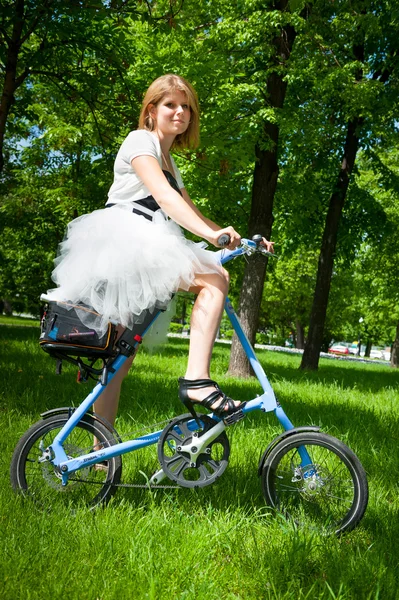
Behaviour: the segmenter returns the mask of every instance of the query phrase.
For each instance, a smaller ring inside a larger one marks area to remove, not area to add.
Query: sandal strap
[[[216,408],[212,409],[217,416],[222,417],[232,412],[236,412],[243,405],[241,404],[236,407],[233,400],[224,394],[222,399],[220,393],[218,397],[221,400],[219,404]],[[227,411],[226,409],[227,406]]]
[[[213,392],[201,401],[200,404],[218,416],[225,416],[227,407],[227,413],[234,412],[240,408],[235,406],[234,401],[223,392],[219,388],[219,390]],[[217,407],[213,407],[214,404],[219,401]]]
[[[214,381],[210,379],[206,379],[190,380],[183,378],[179,378],[179,384],[187,389],[199,389],[207,387],[215,386],[215,387],[219,388],[218,384]]]
[[[218,417],[222,419],[231,414],[241,409],[245,406],[246,402],[243,402],[236,406],[233,400],[225,394],[214,380],[208,379],[189,380],[184,378],[179,378],[179,395],[180,399],[191,411],[193,404],[199,404],[210,410]],[[213,387],[216,389],[202,400],[193,402],[189,397],[187,393],[188,389],[198,389],[205,388],[208,387]],[[213,407],[213,405],[218,402],[217,407]]]
[[[223,405],[225,402],[222,397],[222,393],[218,391],[214,391],[202,400],[200,403],[207,408],[213,411],[212,406],[216,401],[221,399],[223,401]],[[218,408],[219,410],[219,405]]]

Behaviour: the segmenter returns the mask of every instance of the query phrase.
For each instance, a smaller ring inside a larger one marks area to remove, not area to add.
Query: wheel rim
[[[307,450],[312,459],[312,463],[308,465],[301,465],[301,458],[296,447],[288,447],[285,452],[281,452],[271,461],[270,469],[273,474],[269,479],[269,493],[275,507],[299,525],[305,525],[329,532],[333,531],[338,532],[347,527],[353,514],[355,514],[358,500],[356,474],[347,460],[332,447],[312,441],[304,441]]]
[[[62,485],[61,475],[56,467],[49,462],[39,462],[44,450],[50,445],[63,426],[65,421],[54,425],[49,429],[45,426],[36,435],[26,447],[24,452],[20,459],[23,469],[20,476],[20,487],[25,495],[29,495],[43,508],[54,506],[55,502],[68,505],[72,503],[85,505],[90,504],[94,506],[103,500],[109,490],[114,471],[113,460],[91,467],[86,467],[72,474],[66,486]],[[91,427],[80,423],[71,433],[63,446],[68,458],[75,458],[88,453],[93,449],[94,433]],[[99,433],[95,431],[97,438]]]

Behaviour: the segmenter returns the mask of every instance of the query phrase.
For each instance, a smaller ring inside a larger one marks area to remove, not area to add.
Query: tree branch
[[[389,66],[384,66],[380,69],[373,73],[372,79],[380,81],[382,83],[386,83],[392,74],[394,70],[394,69],[393,65]],[[390,59],[394,59],[397,55],[397,51],[395,50],[388,55],[387,60]]]
[[[52,0],[44,0],[44,4],[43,8],[39,9],[39,10],[36,16],[30,26],[28,26],[28,30],[27,31],[21,39],[20,44],[23,45],[25,41],[29,38],[36,28],[40,20],[47,11],[47,8],[52,4]]]
[[[71,90],[76,93],[78,97],[82,99],[88,107],[93,117],[95,124],[99,137],[102,149],[107,160],[108,156],[103,136],[96,116],[94,107],[92,102],[87,98],[76,88],[63,78],[61,75],[51,72],[39,70],[30,70],[29,72],[33,74],[46,76],[54,83],[61,93],[65,96],[65,91],[59,84],[60,81]]]
[[[8,35],[6,31],[3,27],[0,27],[0,34],[2,34],[7,44],[7,45],[11,42],[11,38]]]
[[[16,89],[21,85],[28,75],[30,70],[28,69],[30,68],[26,68],[21,75],[18,76],[15,80],[15,89]]]

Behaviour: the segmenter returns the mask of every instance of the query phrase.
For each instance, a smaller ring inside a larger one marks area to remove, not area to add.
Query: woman
[[[171,149],[182,149],[196,146],[199,138],[199,107],[195,91],[184,78],[174,75],[164,75],[153,82],[145,95],[139,121],[139,129],[130,133],[122,144],[115,161],[114,178],[106,208],[80,218],[70,224],[67,239],[62,244],[53,278],[59,286],[53,293],[57,298],[83,302],[92,306],[103,316],[101,322],[94,325],[100,332],[110,320],[129,328],[145,309],[163,306],[179,288],[197,294],[191,317],[189,357],[185,377],[179,379],[179,398],[191,412],[195,403],[199,403],[222,417],[239,410],[243,405],[228,398],[210,378],[211,354],[223,311],[229,281],[228,274],[218,262],[215,254],[184,238],[178,225],[216,246],[221,235],[229,234],[229,250],[240,245],[241,237],[232,226],[222,228],[204,216],[193,203],[184,187],[179,171],[170,154]],[[95,406],[96,412],[114,423],[118,405],[121,384],[132,363],[130,358],[103,392]],[[266,246],[270,251],[273,244],[264,240]]]

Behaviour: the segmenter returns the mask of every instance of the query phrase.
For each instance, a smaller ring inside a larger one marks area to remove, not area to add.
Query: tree
[[[0,68],[4,77],[0,105],[0,175],[4,166],[4,147],[7,123],[10,116],[24,118],[27,104],[23,101],[26,90],[32,86],[35,78],[39,78],[62,90],[66,96],[72,97],[77,94],[84,98],[94,115],[97,107],[91,93],[92,87],[82,88],[79,84],[79,74],[83,69],[86,83],[91,71],[92,86],[96,89],[103,83],[104,74],[109,72],[111,67],[123,81],[122,57],[118,51],[123,47],[127,49],[126,31],[130,16],[137,13],[135,0],[106,2],[100,1],[72,0],[66,3],[59,0],[1,0],[0,47]]]
[[[271,7],[265,10],[274,26],[271,31],[270,42],[271,51],[262,47],[258,67],[263,70],[262,77],[266,86],[258,91],[263,99],[264,118],[260,135],[255,146],[255,166],[253,176],[251,206],[248,227],[248,234],[251,238],[255,233],[260,233],[270,240],[273,218],[273,205],[278,176],[278,164],[279,136],[278,113],[283,107],[288,83],[285,78],[287,62],[290,56],[296,35],[296,31],[290,20],[286,18],[289,7],[288,0],[271,3]],[[251,343],[254,343],[259,320],[259,311],[267,265],[267,261],[256,253],[248,262],[245,270],[240,299],[239,314],[242,325]],[[249,363],[244,351],[236,336],[234,335],[229,367],[229,373],[236,376],[248,376],[251,371]]]
[[[76,1],[65,3],[55,0],[36,2],[18,0],[14,2],[4,2],[0,30],[1,41],[0,64],[5,73],[0,112],[0,153],[2,158],[6,147],[7,170],[3,172],[0,208],[0,258],[3,270],[0,289],[0,296],[13,302],[14,306],[37,312],[39,294],[52,285],[50,278],[53,258],[68,221],[82,213],[103,206],[112,177],[111,172],[114,154],[123,136],[122,127],[137,120],[141,93],[135,77],[126,78],[126,71],[133,62],[138,49],[130,42],[131,26],[140,16],[133,1],[105,3]]]
[[[384,216],[378,219],[378,231],[365,237],[355,262],[356,272],[355,280],[359,299],[358,313],[361,317],[364,330],[374,342],[381,342],[392,347],[391,358],[391,366],[398,366],[399,278],[399,245],[397,232],[399,227],[399,207],[398,203],[399,191],[398,148],[396,136],[387,136],[385,144],[381,144],[378,150],[370,150],[361,153],[359,161],[358,186],[373,196]]]
[[[360,1],[357,14],[351,14],[353,21],[351,29],[346,31],[346,38],[352,40],[352,53],[344,41],[340,49],[339,39],[335,46],[343,53],[338,60],[353,72],[353,82],[347,87],[352,89],[352,99],[346,106],[347,121],[345,139],[343,146],[341,164],[333,191],[330,197],[320,253],[317,278],[309,327],[308,337],[301,363],[303,369],[317,369],[322,341],[337,242],[338,230],[350,180],[361,141],[371,137],[364,132],[373,127],[373,119],[379,121],[375,117],[375,110],[380,115],[387,96],[386,87],[394,71],[391,61],[396,52],[396,47],[392,45],[393,41],[392,30],[384,31],[382,36],[375,23],[368,18],[368,3]],[[347,23],[348,15],[345,6],[343,12],[337,11],[336,20]],[[385,13],[377,9],[372,15],[375,20],[380,19],[380,26],[384,23]],[[373,98],[370,93],[370,89],[377,93]],[[363,77],[366,68],[368,79]],[[359,97],[360,89],[364,97]],[[328,45],[332,46],[333,39]]]
[[[38,314],[40,294],[52,286],[50,275],[57,246],[62,240],[67,223],[74,217],[104,205],[107,191],[111,182],[111,174],[104,169],[102,159],[94,157],[99,148],[94,144],[96,136],[91,113],[86,105],[66,103],[61,93],[55,96],[41,86],[35,85],[36,104],[30,105],[30,111],[35,114],[37,129],[36,136],[30,139],[30,144],[20,151],[18,159],[20,166],[13,169],[13,180],[4,191],[0,207],[0,222],[3,226],[0,241],[0,259],[2,275],[0,279],[0,296],[11,301],[15,309],[23,310]]]
[[[284,332],[282,336],[282,343],[291,334],[297,349],[304,349],[305,327],[308,321],[311,306],[310,299],[315,280],[316,268],[316,254],[314,250],[309,249],[305,246],[298,246],[293,254],[279,252],[279,259],[276,263],[272,262],[268,269],[268,276],[264,286],[261,309],[260,322],[262,329],[280,330]],[[280,249],[283,244],[280,237]]]

